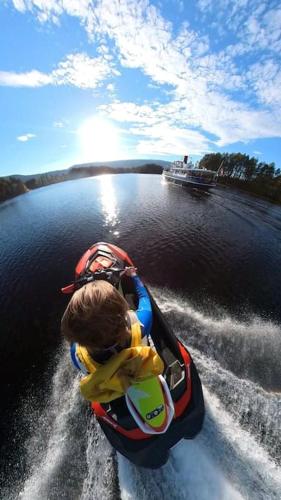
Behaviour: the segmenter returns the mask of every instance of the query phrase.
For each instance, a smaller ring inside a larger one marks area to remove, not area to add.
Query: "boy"
[[[125,268],[124,274],[133,278],[139,301],[138,308],[135,312],[129,310],[129,305],[115,287],[105,281],[98,280],[85,285],[74,293],[62,318],[62,333],[71,344],[71,357],[75,366],[88,376],[83,378],[80,385],[82,393],[86,399],[95,400],[106,402],[123,395],[130,384],[139,377],[143,377],[146,374],[158,374],[163,372],[163,364],[157,353],[147,346],[143,347],[143,340],[147,345],[146,338],[150,332],[152,324],[152,311],[149,297],[145,288],[136,273],[136,268]]]

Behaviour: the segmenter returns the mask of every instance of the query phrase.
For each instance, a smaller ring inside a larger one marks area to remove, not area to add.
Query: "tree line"
[[[211,153],[204,156],[199,162],[199,166],[218,172],[218,182],[224,184],[240,188],[253,193],[257,195],[265,197],[275,202],[281,203],[281,168],[276,168],[275,163],[269,163],[258,161],[258,159],[241,153]]]
[[[161,174],[163,169],[160,165],[150,163],[152,164],[146,164],[136,167],[112,167],[104,165],[105,166],[75,166],[65,171],[58,174],[49,172],[51,173],[38,174],[30,179],[23,181],[15,176],[5,177],[0,178],[0,202],[32,190],[52,184],[69,180],[74,180],[80,178],[100,175],[105,174],[130,173],[140,173]]]
[[[28,191],[27,187],[25,185],[21,180],[15,179],[12,177],[7,177],[3,178],[0,178],[0,202],[5,201],[5,200],[24,193]]]

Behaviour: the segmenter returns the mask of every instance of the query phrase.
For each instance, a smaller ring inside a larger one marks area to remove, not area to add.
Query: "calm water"
[[[110,241],[124,248],[135,262],[141,275],[152,290],[171,324],[194,351],[204,384],[221,401],[226,409],[269,450],[275,442],[273,458],[280,458],[281,452],[274,421],[279,414],[277,397],[280,390],[281,316],[281,207],[222,188],[213,189],[206,194],[164,182],[160,176],[125,174],[78,180],[41,188],[0,205],[1,337],[1,389],[5,406],[1,421],[4,440],[4,453],[13,464],[16,448],[30,432],[30,412],[23,404],[33,407],[33,417],[41,412],[41,403],[51,390],[50,379],[57,371],[56,361],[52,361],[59,344],[59,321],[67,300],[58,290],[71,280],[76,262],[84,251],[95,241]],[[243,409],[228,394],[240,385],[240,398],[247,394]],[[2,467],[6,478],[10,467],[6,458]],[[17,458],[16,471],[25,470],[25,465]],[[59,488],[54,498],[62,498]],[[208,362],[217,368],[207,368]],[[16,444],[11,448],[11,438]],[[18,418],[21,429],[16,424]]]

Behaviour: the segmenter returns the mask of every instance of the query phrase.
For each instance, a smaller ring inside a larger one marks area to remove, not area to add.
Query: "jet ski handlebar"
[[[83,275],[77,279],[71,284],[61,289],[62,293],[67,294],[72,293],[88,283],[98,280],[102,280],[107,281],[114,286],[118,285],[121,277],[124,272],[124,269],[116,267],[112,267],[108,269],[101,269],[97,270],[93,273],[88,273]]]

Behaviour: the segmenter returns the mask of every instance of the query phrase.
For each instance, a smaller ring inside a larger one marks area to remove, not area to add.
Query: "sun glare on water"
[[[98,117],[90,118],[82,124],[78,130],[78,133],[81,151],[82,160],[85,162],[111,161],[121,159],[122,154],[119,133],[116,127],[109,121]]]

